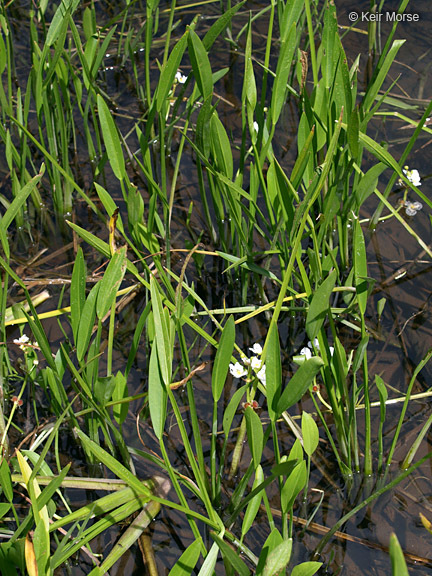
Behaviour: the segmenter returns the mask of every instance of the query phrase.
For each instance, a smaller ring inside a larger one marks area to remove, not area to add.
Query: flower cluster
[[[32,345],[28,336],[24,334],[19,338],[13,340],[13,343],[19,346],[21,350],[25,351],[28,347]]]
[[[229,369],[232,376],[236,378],[242,378],[248,374],[248,366],[252,369],[257,378],[265,385],[266,383],[266,367],[260,358],[263,350],[260,344],[256,343],[249,350],[255,355],[249,358],[243,355],[242,360],[243,364],[239,362],[230,365]]]
[[[409,170],[409,166],[405,166],[403,170],[402,170],[405,175],[409,181],[410,182],[415,186],[417,187],[421,185],[421,179],[419,173],[417,169]]]
[[[405,211],[407,216],[415,216],[417,212],[421,210],[424,206],[419,202],[417,201],[413,202],[407,200],[403,201],[403,203],[404,208],[405,206]]]
[[[303,347],[300,352],[300,355],[304,356],[307,360],[311,358],[312,356],[312,352],[313,346],[319,353],[320,349],[318,338],[315,338],[313,342],[309,341],[307,347]],[[334,352],[334,347],[330,346],[329,347],[330,355],[333,356]]]
[[[13,340],[13,343],[17,345],[23,351],[24,351],[26,356],[30,362],[33,366],[37,366],[39,363],[35,349],[39,347],[36,342],[31,342],[29,337],[23,333],[21,337]]]

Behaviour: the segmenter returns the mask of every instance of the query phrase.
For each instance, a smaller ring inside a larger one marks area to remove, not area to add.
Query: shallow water
[[[424,357],[432,342],[429,306],[432,267],[426,256],[414,263],[420,252],[419,246],[396,221],[390,219],[368,235],[369,275],[376,280],[375,303],[384,296],[388,301],[380,322],[372,305],[369,311],[369,322],[376,336],[370,343],[371,375],[379,373],[384,380],[403,393],[416,365]],[[403,550],[415,556],[432,558],[429,552],[431,537],[419,524],[418,511],[432,519],[429,462],[391,493],[386,494],[348,523],[343,529],[348,538],[339,537],[332,540],[321,558],[326,563],[319,574],[391,574],[390,561],[386,550],[390,531],[396,531]],[[414,3],[420,22],[401,24],[396,37],[408,39],[391,71],[389,82],[401,75],[392,93],[420,107],[408,116],[421,117],[422,102],[431,97],[432,85],[429,68],[432,45],[430,30],[432,15],[425,0]],[[324,500],[314,520],[316,524],[330,527],[375,485],[376,479],[354,478],[350,486],[341,479],[328,445],[323,439],[309,488],[324,490]],[[218,41],[212,54],[217,67],[230,66],[229,74],[216,86],[216,93],[222,97],[218,110],[221,120],[232,129],[233,143],[239,141],[243,60],[235,50],[227,50],[224,41]],[[160,575],[167,572],[191,538],[182,516],[164,509],[152,525],[153,539]],[[105,87],[123,115],[120,127],[126,133],[141,111],[130,79],[130,69],[120,67],[114,58],[106,60]],[[200,277],[196,278],[198,290],[210,308],[219,308],[225,296],[228,305],[240,305],[240,290],[234,290],[222,273],[224,266],[220,260],[207,257]],[[190,201],[197,201],[198,195],[191,156],[190,165],[183,166],[173,218],[174,247],[184,247],[186,241],[192,242],[191,234],[185,231],[184,220]],[[287,170],[295,160],[298,113],[295,103],[288,103],[274,145]],[[393,155],[399,157],[411,132],[399,118],[386,117],[371,123],[371,134],[377,141],[386,140]],[[410,404],[404,431],[405,446],[401,443],[394,459],[400,461],[429,414],[429,399],[423,399]],[[122,315],[124,325],[116,341],[115,366],[123,367],[127,356],[127,343],[145,303],[140,296]],[[305,336],[299,320],[294,315],[280,328],[285,372],[291,369],[290,359],[304,344]],[[51,251],[71,241],[67,232],[53,237],[48,226],[33,230],[34,242],[17,238],[16,247],[23,259],[32,250],[47,246]],[[422,191],[428,194],[430,186],[427,176],[431,171],[431,147],[426,136],[421,136],[409,157],[410,168],[418,168],[423,178]],[[194,379],[198,404],[201,408],[203,438],[208,437],[210,371],[206,370]],[[351,31],[343,40],[350,63],[361,52],[360,69],[365,75],[367,66],[367,36]],[[259,318],[239,329],[237,343],[244,349],[254,342],[264,340],[267,329],[265,319]],[[302,525],[296,526],[297,544],[293,554],[296,561],[309,560],[320,539],[311,529],[301,537]],[[138,393],[145,387],[147,379],[147,359],[144,345],[138,355],[131,373],[130,393]],[[132,548],[110,574],[139,574],[143,569],[139,548]],[[185,463],[178,430],[170,427],[167,431],[167,440],[173,465],[181,470]],[[349,13],[367,11],[370,2],[348,2],[336,1],[340,26],[349,26]],[[75,208],[77,221],[105,239],[108,231],[79,203]],[[431,241],[431,229],[428,211],[424,209],[409,222],[427,244]],[[134,414],[141,408],[141,403],[131,406],[130,425],[125,430],[126,443],[138,449],[142,447],[136,435]],[[386,428],[386,442],[389,447],[394,431],[391,421],[396,421],[401,405],[387,408],[389,416]],[[41,269],[45,274],[74,259],[71,249]],[[428,365],[420,374],[413,393],[428,390],[432,370]],[[421,576],[432,573],[432,564],[423,566],[412,557],[409,561],[410,574]],[[107,174],[104,182],[124,212],[125,208],[117,183]],[[268,534],[259,519],[251,534],[258,550]],[[156,448],[147,420],[140,420],[140,431],[147,448]],[[208,26],[218,14],[218,5],[203,7],[202,28]],[[258,25],[254,38],[254,57],[260,58],[266,41]],[[184,10],[174,36],[179,36],[194,16],[193,10]],[[137,457],[135,461],[138,476],[147,477],[154,473],[147,463]],[[56,324],[46,322],[45,326],[51,342],[63,338]],[[212,360],[212,355],[199,340],[193,350],[201,360]],[[104,260],[86,247],[89,269],[94,269]],[[91,564],[81,561],[71,569],[74,575],[89,573]],[[402,266],[411,263],[408,273],[399,280],[388,281],[392,274]],[[193,230],[197,233],[203,225],[198,205],[191,222]],[[281,429],[281,441],[286,451],[293,444],[292,434]],[[92,181],[92,169],[82,164],[79,175],[83,182]],[[360,217],[368,218],[377,204],[372,197]],[[100,539],[100,550],[104,549],[117,535],[111,532]],[[20,49],[26,51],[26,28],[23,20]],[[382,22],[381,41],[384,45],[390,24]],[[248,2],[247,7],[255,12],[268,3]],[[346,330],[346,342],[357,344],[356,336]],[[271,466],[272,451],[269,444],[263,455]],[[385,1],[385,11],[397,9],[397,2]],[[70,496],[76,504],[86,498],[70,491]],[[132,150],[139,145],[132,134],[127,143]],[[64,446],[65,456],[70,450],[74,440],[69,437]],[[228,382],[226,390],[227,402],[235,384]],[[417,456],[421,456],[428,451],[427,438]],[[187,397],[183,394],[184,413],[187,420]],[[396,205],[398,194],[396,190],[389,200]],[[247,20],[235,20],[235,31]],[[311,412],[311,402],[305,399],[303,406]],[[379,185],[385,185],[388,175],[385,171]],[[365,30],[366,22],[358,22],[358,28]],[[180,257],[173,268],[181,268],[182,261]],[[51,309],[52,303],[47,303],[40,311]],[[142,57],[138,51],[136,56],[138,67]],[[16,26],[20,31],[20,19],[17,13]],[[52,288],[53,294],[58,294],[61,288]],[[16,337],[16,331],[10,331],[10,339]],[[248,294],[255,303],[257,294]],[[175,160],[175,145],[171,153]]]

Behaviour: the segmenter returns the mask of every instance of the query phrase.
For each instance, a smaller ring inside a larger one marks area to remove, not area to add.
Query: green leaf
[[[6,47],[3,38],[3,36],[0,28],[0,75],[2,75],[6,67],[7,61],[7,56]]]
[[[356,349],[352,366],[352,370],[354,374],[358,371],[363,361],[367,348],[369,340],[369,336],[367,333],[362,339]]]
[[[215,402],[218,402],[223,391],[235,342],[235,325],[233,316],[231,315],[228,319],[223,329],[221,337],[216,354],[212,374],[212,393]]]
[[[107,403],[111,400],[112,394],[115,388],[115,377],[111,375],[106,377],[97,377],[93,389],[93,394],[96,401],[99,406],[105,407]]]
[[[100,286],[100,282],[98,282],[91,290],[87,297],[87,298],[83,307],[76,340],[76,350],[78,361],[82,361],[87,351],[88,345],[89,344],[96,316],[96,304]]]
[[[103,277],[100,283],[100,288],[97,300],[96,312],[99,319],[102,320],[110,310],[112,305],[115,301],[117,292],[123,279],[126,269],[126,258],[127,246],[124,246],[114,253],[110,261]]]
[[[354,196],[356,201],[357,210],[359,210],[362,205],[365,201],[374,191],[377,186],[378,179],[381,174],[387,167],[386,165],[380,162],[368,170],[361,179],[357,187],[353,191]]]
[[[283,538],[277,528],[273,528],[273,529],[267,538],[261,551],[256,571],[256,575],[262,576],[263,569],[269,555],[277,546],[283,542]]]
[[[235,392],[230,401],[227,407],[224,412],[223,421],[223,430],[226,437],[228,436],[230,431],[233,419],[240,403],[241,399],[245,393],[248,386],[247,383]]]
[[[387,389],[383,380],[380,376],[376,374],[375,377],[375,383],[377,387],[379,393],[380,409],[380,418],[381,422],[385,423],[386,413],[386,402],[388,397],[388,393]]]
[[[122,372],[118,371],[115,377],[115,387],[112,394],[112,401],[119,401],[127,397],[128,393],[127,380],[125,376]],[[113,415],[117,423],[121,426],[124,422],[127,416],[129,407],[129,403],[121,403],[113,406]]]
[[[276,576],[286,567],[289,562],[291,556],[292,546],[292,538],[285,540],[274,549],[269,555],[265,564],[263,572],[263,576]]]
[[[1,219],[2,228],[6,231],[16,216],[23,206],[28,197],[32,192],[41,179],[45,171],[45,167],[46,166],[42,165],[40,173],[31,179],[26,185],[22,187],[20,191],[16,194],[14,199],[10,205]]]
[[[359,116],[358,109],[356,106],[352,111],[348,120],[347,127],[347,135],[348,143],[351,155],[355,159],[357,158],[359,151]]]
[[[163,106],[165,105],[169,92],[172,88],[175,76],[180,66],[181,61],[186,48],[189,31],[187,31],[181,38],[174,47],[166,63],[162,69],[156,93],[156,106],[157,112],[161,112]]]
[[[384,81],[387,77],[387,74],[401,46],[405,43],[405,40],[395,40],[392,45],[388,53],[384,57],[384,54],[381,56],[377,66],[378,74],[376,74],[373,82],[369,83],[362,105],[365,117],[364,122],[368,123],[368,118],[366,114],[370,109],[373,104]]]
[[[244,5],[246,0],[243,0],[227,11],[224,11],[221,16],[218,17],[215,22],[210,28],[207,32],[203,40],[203,44],[207,52],[209,52],[214,43],[220,34],[225,31],[234,14]]]
[[[188,547],[185,551],[176,562],[173,567],[169,572],[169,576],[190,576],[193,572],[197,562],[200,555],[202,540],[195,540]]]
[[[299,368],[289,382],[282,394],[278,402],[276,411],[277,413],[277,417],[279,417],[281,413],[297,403],[302,397],[312,383],[314,378],[324,363],[320,357],[313,357],[310,359],[305,361]]]
[[[243,84],[242,97],[242,102],[248,102],[253,111],[255,109],[257,98],[256,84],[254,75],[252,59],[252,44],[251,21],[251,14],[249,19],[245,53],[245,72]]]
[[[216,541],[212,546],[209,552],[205,558],[204,562],[197,576],[213,576],[218,554],[219,552],[219,548]]]
[[[263,440],[264,436],[262,424],[259,416],[252,407],[248,406],[245,410],[245,414],[247,430],[248,439],[255,470],[258,466],[260,464],[263,450]]]
[[[212,147],[217,166],[221,173],[230,180],[232,180],[233,174],[233,160],[230,142],[225,129],[222,123],[219,119],[215,111],[211,118],[210,125]]]
[[[320,562],[308,561],[310,562],[304,562],[295,566],[291,572],[291,576],[313,576],[319,569],[323,564]]]
[[[243,520],[242,527],[242,537],[248,533],[255,519],[262,501],[262,495],[263,491],[259,491],[249,502],[246,509]],[[255,475],[255,479],[252,487],[252,491],[259,487],[264,480],[264,474],[261,466],[259,465],[256,469]]]
[[[292,64],[294,53],[296,46],[296,26],[294,22],[290,29],[286,28],[284,36],[281,39],[281,46],[276,70],[276,74],[272,92],[271,107],[270,111],[272,123],[274,126],[278,120],[286,99],[287,85],[288,79]]]
[[[2,458],[0,466],[0,484],[2,491],[8,502],[13,502],[13,488],[11,478],[11,474],[8,462],[5,458]]]
[[[53,45],[56,41],[61,31],[62,25],[64,24],[64,20],[68,18],[69,14],[73,14],[79,4],[79,0],[62,0],[59,5],[53,17],[46,37],[45,44],[49,47]]]
[[[77,338],[80,321],[85,303],[86,275],[86,266],[83,254],[82,248],[79,247],[76,256],[72,274],[70,294],[71,316],[71,323],[75,344],[77,344]]]
[[[337,277],[337,272],[335,269],[321,284],[313,295],[306,318],[306,331],[308,336],[311,341],[315,339],[319,332],[329,309],[329,303],[330,297],[335,285]]]
[[[234,550],[231,546],[226,543],[222,538],[215,533],[211,531],[211,536],[215,541],[219,547],[221,551],[223,557],[225,561],[229,563],[233,569],[235,573],[241,576],[249,576],[251,572],[244,562]]]
[[[148,396],[150,415],[153,427],[156,437],[160,440],[162,436],[165,424],[167,407],[167,390],[162,377],[158,359],[157,346],[156,348],[155,342],[151,350],[149,366]]]
[[[354,276],[358,303],[361,314],[364,315],[366,310],[368,295],[367,264],[367,258],[364,238],[360,223],[356,219],[354,231],[354,253],[353,257],[354,263]]]
[[[75,434],[79,437],[84,447],[94,454],[97,460],[107,466],[116,476],[122,480],[140,496],[147,496],[150,500],[152,496],[151,490],[143,483],[131,472],[126,468],[115,458],[94,442],[83,432],[79,428],[74,429]]]
[[[194,76],[200,92],[204,100],[207,100],[212,95],[213,89],[212,73],[209,59],[205,48],[202,42],[194,30],[190,29],[188,39],[188,50]]]
[[[282,373],[280,349],[279,332],[276,324],[271,330],[269,336],[269,340],[265,365],[266,365],[266,388],[268,409],[269,415],[272,420],[276,420],[276,415],[275,410],[280,396],[282,384]]]
[[[409,576],[409,574],[403,552],[400,545],[396,535],[393,532],[390,537],[390,544],[389,548],[392,567],[392,576]]]
[[[151,298],[154,322],[156,343],[158,358],[158,363],[162,377],[165,386],[169,386],[171,381],[172,359],[170,347],[171,340],[169,336],[170,333],[169,326],[166,321],[163,310],[162,300],[157,283],[154,277],[152,276],[150,281],[151,291]]]
[[[303,447],[306,453],[309,457],[313,454],[316,449],[318,445],[319,439],[319,433],[318,428],[313,417],[309,413],[303,412],[301,424],[303,440]]]
[[[307,479],[307,475],[306,462],[302,459],[295,467],[294,469],[288,477],[283,486],[281,494],[281,507],[283,512],[287,514],[293,506],[296,499],[299,494],[305,486]]]
[[[121,144],[118,131],[111,113],[104,99],[98,93],[97,98],[97,104],[100,123],[107,154],[109,160],[113,171],[116,177],[120,180],[125,179],[126,175],[125,163]]]

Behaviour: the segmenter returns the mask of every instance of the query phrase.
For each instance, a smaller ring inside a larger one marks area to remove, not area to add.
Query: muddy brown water
[[[431,305],[432,265],[426,256],[419,259],[420,247],[395,220],[378,225],[375,232],[367,234],[369,274],[377,283],[369,311],[369,320],[377,336],[369,345],[371,369],[397,390],[405,390],[415,367],[432,345]],[[422,512],[432,520],[431,465],[429,461],[394,490],[363,510],[343,528],[344,535],[333,539],[322,555],[323,567],[319,574],[374,575],[391,575],[390,560],[387,550],[390,532],[395,531],[408,558],[410,574],[418,576],[432,574],[432,537],[421,526],[418,513]],[[324,499],[313,521],[318,525],[303,534],[301,523],[296,524],[294,561],[310,560],[320,539],[319,526],[331,527],[343,515],[371,492],[379,479],[356,477],[347,484],[341,476],[321,430],[320,468],[313,469],[310,488],[324,491]],[[393,91],[406,101],[419,100],[419,109],[407,115],[420,118],[424,104],[432,95],[430,68],[432,44],[431,27],[432,14],[428,0],[411,2],[407,12],[419,15],[418,21],[401,23],[396,36],[407,40],[390,72],[389,83],[401,75]],[[215,90],[223,99],[218,108],[221,120],[232,128],[235,143],[240,122],[243,62],[240,54],[218,41],[211,55],[216,68],[230,66],[229,72]],[[167,572],[192,538],[184,518],[175,512],[164,509],[152,525],[152,537],[160,575]],[[222,274],[222,263],[207,257],[196,285],[209,307],[219,307],[225,296],[229,305],[239,303]],[[173,236],[178,247],[192,240],[183,227],[185,212],[191,201],[197,198],[193,161],[185,156],[173,221]],[[23,233],[16,236],[15,253],[24,262],[30,253],[47,246],[51,252],[72,241],[66,229],[53,235],[59,223],[45,226],[34,222],[32,242]],[[115,62],[108,62],[105,79],[108,92],[118,103],[119,111],[127,110],[132,117],[139,115],[139,107],[127,77],[129,71],[117,69]],[[370,135],[388,142],[390,152],[398,160],[411,133],[400,119],[382,116],[371,123]],[[284,167],[288,168],[295,159],[298,112],[294,102],[286,107],[275,142]],[[430,413],[430,399],[410,403],[395,461],[400,461]],[[128,343],[145,302],[141,295],[122,314],[122,326],[116,340],[115,369],[121,369],[127,359]],[[281,327],[284,367],[288,370],[291,358],[304,344],[305,337],[299,318],[291,317]],[[422,191],[429,196],[432,143],[422,134],[409,157],[410,168],[418,168],[423,179]],[[359,83],[367,67],[367,36],[350,31],[342,40],[350,63],[361,52]],[[369,11],[369,2],[336,1],[340,26],[350,27],[350,13],[359,15],[356,26],[365,32],[367,24],[361,15]],[[208,437],[209,370],[197,375],[195,382],[198,405],[202,406],[202,435]],[[238,344],[245,349],[254,342],[264,340],[267,328],[264,318],[258,318],[238,330]],[[137,393],[145,389],[147,378],[147,358],[144,344],[139,352],[130,377],[130,393]],[[114,574],[143,574],[142,558],[138,547],[133,547],[109,573]],[[173,466],[187,470],[178,430],[169,426],[167,436]],[[427,244],[432,241],[429,210],[423,209],[409,222]],[[106,225],[97,222],[79,202],[74,208],[78,222],[106,238]],[[72,437],[65,432],[62,449],[65,460],[74,450],[76,474],[88,474]],[[130,425],[125,428],[126,442],[134,448],[143,448],[136,434],[134,414],[141,406],[131,406]],[[267,535],[266,523],[258,519],[249,537],[258,551]],[[389,407],[385,441],[388,449],[401,407]],[[117,527],[93,543],[93,550],[107,550],[123,528]],[[414,392],[424,392],[430,388],[432,367],[427,366],[418,378]],[[70,250],[41,268],[47,275],[57,266],[74,261]],[[81,557],[70,567],[74,576],[88,574],[92,563]],[[210,25],[219,12],[216,4],[201,8],[203,26]],[[148,447],[156,448],[148,422],[140,421],[141,435]],[[104,183],[124,211],[120,190],[108,174]],[[254,37],[255,55],[259,58],[266,39],[258,24]],[[179,16],[180,24],[175,34],[180,35],[194,16],[193,10],[187,9]],[[68,490],[67,494],[74,506],[88,501],[88,493]],[[56,322],[45,322],[45,327],[50,340],[56,342],[61,336]],[[135,463],[139,476],[147,477],[155,473],[142,459],[136,458]],[[282,449],[288,451],[293,441],[292,434],[280,427]],[[22,33],[19,45],[23,66],[17,70],[25,76],[26,34]],[[95,269],[103,260],[86,247],[89,269]],[[15,21],[16,32],[27,31],[25,20],[18,9]],[[384,297],[388,300],[382,318],[378,321],[375,304]],[[391,25],[385,18],[381,23],[381,41],[383,46]],[[376,202],[372,197],[360,215],[366,219],[374,210]],[[92,170],[80,164],[80,178],[91,183]],[[408,273],[397,280],[388,281],[396,270],[408,264]],[[191,223],[198,231],[203,225],[198,206]],[[419,458],[430,450],[431,438],[428,434],[418,454]],[[246,7],[254,12],[265,6],[266,2],[250,1]],[[384,13],[397,10],[397,2],[385,1]],[[229,380],[226,390],[227,400],[237,384]],[[270,444],[263,454],[270,467],[272,455]],[[119,6],[112,2],[106,13],[110,18]],[[319,492],[313,492],[307,512],[319,498]],[[356,342],[355,335],[347,331],[345,343]],[[47,200],[47,221],[55,223]],[[204,343],[199,341],[195,348],[197,355],[203,351]],[[237,31],[246,19],[239,18],[233,24]],[[270,491],[270,503],[277,509],[277,501]],[[396,205],[398,194],[396,190],[389,199]],[[384,173],[380,185],[383,189],[389,174]],[[187,420],[187,400],[184,395],[183,410]],[[17,336],[17,330],[7,333],[10,340]],[[40,311],[52,309],[52,303],[46,303]],[[53,295],[58,296],[59,288],[51,285]],[[203,359],[212,360],[211,353],[205,351]],[[132,147],[137,145],[132,135],[128,144]],[[130,128],[126,118],[121,130]],[[304,408],[312,410],[305,399]],[[295,513],[303,514],[300,505]],[[143,63],[137,53],[138,66]],[[99,4],[100,17],[105,18]],[[21,416],[28,416],[25,407]],[[217,571],[223,573],[222,563]]]

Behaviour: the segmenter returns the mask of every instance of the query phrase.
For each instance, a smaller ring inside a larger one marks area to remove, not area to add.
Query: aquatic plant
[[[401,472],[391,475],[409,404],[427,393],[413,394],[415,383],[432,355],[428,352],[413,371],[404,394],[394,396],[379,374],[372,372],[368,348],[372,332],[370,311],[375,281],[369,276],[366,224],[397,222],[431,258],[431,250],[408,217],[432,206],[417,170],[406,167],[407,159],[432,110],[427,103],[414,131],[398,160],[369,134],[376,117],[397,113],[386,80],[404,41],[394,39],[396,22],[376,61],[363,94],[358,90],[358,58],[349,66],[332,1],[321,10],[310,0],[275,1],[255,13],[246,12],[246,2],[223,6],[211,26],[196,15],[205,5],[199,2],[185,27],[175,0],[165,12],[156,1],[128,2],[108,20],[93,2],[84,7],[75,0],[64,0],[55,8],[44,1],[21,16],[29,32],[25,70],[18,70],[14,46],[16,2],[0,6],[0,135],[7,165],[6,188],[0,198],[5,209],[0,224],[1,257],[0,352],[1,513],[9,540],[0,543],[0,570],[6,574],[53,574],[80,553],[89,557],[89,574],[105,574],[137,541],[149,565],[155,565],[146,530],[161,509],[180,513],[189,527],[169,574],[212,574],[222,559],[226,573],[272,575],[288,570],[295,576],[316,574],[325,558],[321,555],[333,536],[353,517],[417,470],[430,456],[415,457],[432,421],[430,416],[406,451]],[[42,313],[16,260],[17,247],[28,250],[36,223],[53,236],[58,231],[74,244],[70,289],[63,287],[50,311]],[[325,438],[346,486],[361,472],[367,488],[306,556],[301,556],[297,526],[311,527],[325,496],[314,501],[310,481]],[[237,131],[224,116],[218,87],[231,71],[212,56],[218,42],[244,58]],[[228,297],[211,310],[199,280],[209,258],[223,271]],[[283,159],[284,114],[291,105],[298,115],[296,151],[291,163]],[[27,450],[18,446],[15,427],[21,435],[23,398],[38,429]],[[127,521],[128,527],[101,561],[91,542]],[[62,435],[75,447],[91,478],[77,478],[73,465],[62,460]],[[110,492],[72,510],[67,491],[77,488]],[[125,328],[124,362],[115,360],[127,316],[121,310],[140,298],[133,326]],[[406,566],[396,537],[390,539],[393,574],[406,574]],[[402,405],[389,442],[385,437],[389,402]],[[193,171],[188,206],[181,194],[182,171]],[[137,361],[142,362],[143,386],[131,391],[131,374]],[[260,316],[266,328],[259,342],[245,330]],[[256,56],[256,25],[266,26],[262,59]],[[44,321],[58,317],[59,338],[53,342]],[[372,217],[359,217],[372,194],[377,200]],[[131,442],[130,408],[137,412],[138,433]],[[377,50],[376,28],[368,29],[371,55]],[[397,182],[404,198],[393,205],[389,200]],[[9,326],[27,325],[18,338],[9,338]],[[138,471],[144,461],[153,478],[142,482]],[[26,301],[8,307],[12,288]],[[91,211],[97,225],[89,227],[81,203]],[[134,99],[126,109],[122,81]],[[387,169],[389,177],[383,193],[378,182]],[[89,262],[104,269],[88,275]],[[343,336],[347,328],[355,335],[349,343]],[[294,342],[308,342],[297,355]],[[302,404],[299,426],[295,406]],[[397,104],[407,114],[411,107]],[[204,374],[208,385],[199,385]]]

